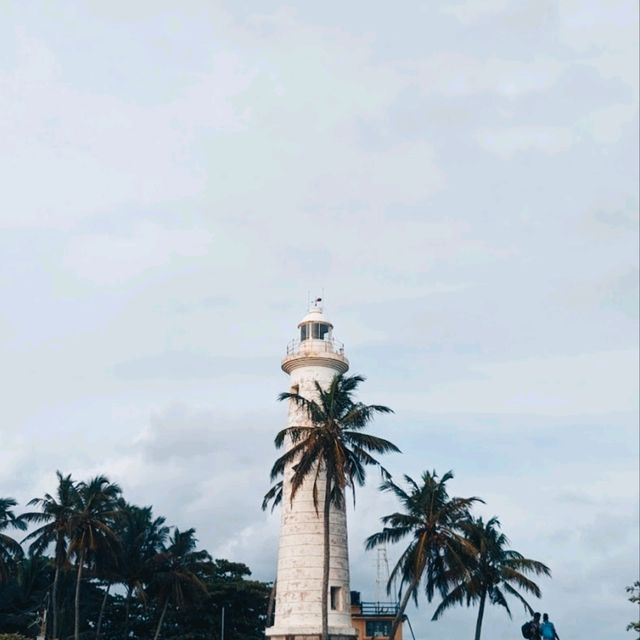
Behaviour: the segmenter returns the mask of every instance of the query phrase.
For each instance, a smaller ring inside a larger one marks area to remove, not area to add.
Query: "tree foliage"
[[[220,638],[222,607],[225,611],[225,640],[257,640],[263,637],[270,584],[253,580],[248,566],[221,559],[213,560],[206,550],[198,549],[194,529],[180,530],[166,525],[165,517],[154,517],[151,507],[138,507],[123,500],[119,487],[102,475],[81,483],[58,471],[55,491],[29,501],[25,514],[16,515],[17,502],[9,498],[0,499],[0,550],[4,580],[0,584],[0,639],[34,638],[46,626],[47,638],[90,640],[148,640],[156,634],[159,640],[216,640]],[[21,545],[15,538],[15,532],[31,527]],[[56,637],[52,633],[55,619]]]
[[[388,478],[381,485],[381,491],[392,493],[401,504],[403,510],[384,516],[381,520],[385,528],[367,538],[366,549],[372,549],[380,544],[397,543],[408,538],[409,542],[391,573],[387,588],[390,593],[394,584],[398,581],[399,610],[393,622],[391,636],[394,637],[410,599],[418,603],[419,586],[421,582],[428,601],[432,600],[436,593],[446,597],[453,570],[463,572],[475,550],[463,534],[462,525],[469,517],[469,511],[473,504],[482,500],[476,497],[464,498],[449,496],[446,483],[454,477],[450,470],[441,477],[435,472],[425,471],[418,483],[407,475],[403,476],[409,489],[404,489]]]
[[[506,535],[500,531],[500,522],[495,516],[486,522],[480,517],[470,517],[460,524],[464,537],[474,550],[466,559],[461,572],[459,566],[452,566],[448,576],[448,582],[454,585],[445,596],[431,619],[436,620],[448,609],[458,605],[479,605],[475,633],[475,640],[480,640],[485,606],[487,602],[504,608],[511,618],[507,596],[514,597],[522,603],[526,611],[532,614],[534,610],[520,592],[524,591],[538,598],[542,596],[539,586],[529,578],[527,574],[551,576],[549,568],[542,563],[525,557],[520,553],[507,547],[509,541]]]

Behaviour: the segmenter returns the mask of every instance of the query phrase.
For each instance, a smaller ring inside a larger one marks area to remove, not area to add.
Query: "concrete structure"
[[[399,608],[397,602],[363,602],[360,598],[360,593],[356,591],[351,591],[351,605],[352,621],[357,633],[357,640],[389,640],[392,624]],[[398,628],[395,635],[394,640],[403,640],[402,623]]]
[[[313,503],[312,490],[313,480],[306,482],[298,491],[292,503],[290,496],[290,485],[293,469],[289,466],[284,474],[281,527],[278,561],[274,625],[265,631],[270,640],[316,640],[321,638],[322,622],[323,528],[322,512],[324,485],[320,483],[318,499],[319,509],[317,514]],[[281,368],[290,376],[290,391],[311,398],[315,395],[315,381],[326,388],[336,374],[347,372],[349,365],[343,346],[333,338],[333,326],[323,312],[322,302],[319,298],[312,304],[308,313],[298,325],[300,333],[299,338],[289,343]],[[351,616],[346,516],[345,511],[332,508],[330,520],[329,614],[328,619],[329,635],[332,640],[355,640],[356,632],[352,625]],[[289,405],[288,426],[309,424],[308,417],[294,405]]]

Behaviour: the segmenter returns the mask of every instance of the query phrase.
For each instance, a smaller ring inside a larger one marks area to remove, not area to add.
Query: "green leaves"
[[[469,555],[462,571],[452,572],[451,579],[456,587],[444,597],[442,602],[436,610],[432,619],[437,620],[445,610],[466,600],[467,606],[480,604],[475,636],[479,639],[485,600],[502,607],[511,618],[511,613],[506,596],[511,596],[517,599],[530,614],[533,610],[521,591],[539,598],[542,594],[539,586],[525,574],[550,576],[550,569],[541,562],[524,557],[521,553],[508,548],[509,541],[507,537],[500,529],[500,523],[497,517],[492,517],[486,522],[480,517],[474,518],[470,516],[460,524],[466,542],[475,552]]]
[[[290,426],[280,431],[275,438],[276,449],[288,446],[288,450],[274,462],[271,472],[271,480],[276,480],[282,476],[287,466],[292,466],[293,470],[290,487],[277,484],[268,491],[263,501],[263,509],[276,499],[280,503],[284,491],[288,492],[288,499],[292,501],[300,488],[309,477],[313,483],[314,504],[318,512],[318,483],[320,467],[325,470],[332,501],[336,506],[342,506],[344,498],[344,491],[348,486],[352,489],[355,501],[355,485],[362,486],[366,478],[365,466],[380,466],[379,462],[371,453],[399,452],[398,447],[389,441],[369,434],[361,433],[378,414],[393,413],[390,408],[380,405],[368,405],[355,401],[353,395],[365,378],[360,375],[346,376],[342,374],[334,377],[326,390],[314,380],[314,398],[308,398],[298,393],[280,393],[278,400],[291,402],[301,410],[307,422],[303,424]]]
[[[441,606],[443,610],[464,599],[465,595],[460,589],[450,591],[455,576],[464,574],[475,550],[463,536],[463,524],[469,516],[469,511],[473,504],[482,500],[476,497],[467,498],[449,497],[446,483],[454,477],[450,470],[440,478],[435,470],[423,472],[419,483],[405,474],[406,490],[389,478],[385,479],[380,486],[381,491],[394,494],[404,509],[382,517],[383,529],[369,537],[364,544],[368,550],[380,544],[397,543],[407,538],[409,542],[392,571],[386,590],[391,593],[394,583],[398,583],[398,597],[402,599],[397,616],[393,623],[392,636],[400,622],[410,598],[417,603],[419,586],[422,582],[428,602],[438,592],[444,599],[448,594],[449,600]]]
[[[20,544],[11,536],[4,532],[10,528],[21,529],[26,528],[26,524],[16,517],[12,508],[18,504],[13,498],[0,498],[0,583],[7,580],[9,573],[15,562],[22,557],[23,553]]]
[[[194,529],[179,530],[168,526],[164,517],[154,517],[151,506],[141,507],[127,503],[122,497],[120,486],[101,475],[80,483],[58,472],[56,490],[28,502],[32,510],[18,517],[15,513],[16,500],[0,499],[0,532],[36,526],[22,541],[29,545],[30,555],[25,557],[19,542],[12,540],[11,564],[7,568],[7,581],[0,584],[0,619],[3,630],[21,632],[31,637],[35,630],[34,621],[48,608],[48,637],[53,637],[53,624],[57,625],[57,638],[72,636],[75,620],[74,594],[82,584],[82,596],[77,602],[80,635],[87,640],[96,638],[96,622],[101,619],[100,640],[148,640],[153,637],[166,602],[160,637],[175,640],[211,640],[219,632],[221,607],[226,611],[226,640],[256,640],[263,638],[270,585],[249,579],[250,571],[244,564],[212,559],[208,552],[198,548]],[[108,588],[119,582],[125,589]],[[54,552],[53,559],[46,556],[47,550]]]

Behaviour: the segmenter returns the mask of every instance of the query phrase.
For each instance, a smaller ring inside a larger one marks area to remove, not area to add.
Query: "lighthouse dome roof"
[[[298,326],[299,327],[304,324],[311,322],[315,322],[324,323],[330,325],[333,329],[333,325],[324,312],[321,299],[318,299],[312,303],[308,312],[299,323]]]

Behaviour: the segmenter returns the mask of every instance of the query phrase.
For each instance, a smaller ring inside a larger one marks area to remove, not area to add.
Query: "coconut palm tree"
[[[11,527],[24,530],[27,526],[20,518],[16,517],[12,508],[18,504],[13,498],[0,498],[0,583],[4,582],[9,576],[9,571],[14,565],[15,561],[21,558],[23,554],[20,544],[10,536],[2,532]]]
[[[70,519],[77,505],[77,497],[76,484],[72,479],[70,474],[65,476],[61,472],[57,471],[58,484],[55,497],[47,493],[43,498],[35,498],[28,502],[28,506],[38,506],[41,511],[24,513],[19,518],[26,523],[33,523],[41,525],[22,540],[31,542],[28,552],[32,555],[42,555],[51,544],[55,544],[54,557],[54,564],[55,568],[52,592],[52,637],[57,639],[59,628],[59,607],[58,592],[60,573],[68,563],[67,552],[68,532]]]
[[[509,541],[506,535],[500,531],[500,522],[495,516],[485,523],[482,518],[471,518],[462,525],[466,540],[477,550],[474,560],[467,566],[467,570],[460,577],[458,584],[445,596],[431,619],[436,620],[448,609],[466,602],[467,606],[477,603],[479,606],[474,639],[480,640],[484,611],[486,602],[504,607],[510,618],[511,614],[506,598],[507,595],[513,596],[523,604],[526,611],[533,614],[533,609],[519,591],[525,591],[539,598],[541,594],[539,586],[524,574],[530,574],[550,576],[550,569],[540,562],[526,558],[520,553],[507,548]]]
[[[154,558],[155,568],[150,587],[152,593],[158,601],[161,611],[153,640],[158,640],[166,612],[170,603],[177,607],[188,605],[207,594],[207,588],[197,575],[205,562],[211,562],[211,558],[206,551],[196,551],[195,529],[191,528],[183,532],[176,528],[169,542],[169,546]]]
[[[376,465],[387,475],[385,470],[370,452],[383,453],[400,450],[387,440],[362,432],[377,414],[384,414],[393,412],[388,407],[379,405],[367,405],[354,401],[354,394],[364,377],[357,375],[350,376],[336,375],[326,390],[316,381],[314,385],[314,398],[308,398],[296,393],[281,393],[278,400],[293,402],[309,420],[307,424],[290,426],[280,431],[275,438],[275,444],[278,449],[287,444],[289,449],[275,461],[271,471],[271,480],[275,481],[284,474],[285,468],[291,466],[293,470],[289,496],[291,502],[307,478],[312,481],[314,507],[319,512],[318,495],[323,490],[323,541],[322,640],[328,639],[329,541],[329,522],[331,507],[344,509],[344,492],[350,487],[355,501],[355,485],[363,486],[366,476],[365,466]],[[277,483],[264,498],[277,500],[283,497]]]
[[[128,638],[129,630],[130,604],[133,596],[145,599],[144,585],[149,582],[152,577],[154,567],[153,560],[157,554],[162,551],[169,535],[169,527],[165,525],[165,517],[153,518],[151,507],[139,507],[122,501],[115,525],[120,544],[119,564],[118,568],[119,580],[124,586],[126,591],[125,604],[125,618],[123,635],[124,639]]]
[[[69,555],[75,557],[77,570],[75,597],[74,640],[79,640],[80,628],[79,614],[80,606],[80,591],[83,570],[86,563],[95,560],[97,552],[116,554],[118,541],[112,527],[117,513],[118,499],[121,493],[120,487],[116,484],[109,481],[105,476],[99,475],[87,482],[80,482],[76,488],[76,500],[73,512],[70,517],[68,529],[70,538],[68,550]]]
[[[382,543],[395,543],[410,537],[410,543],[403,552],[391,573],[387,589],[390,593],[395,580],[399,580],[398,596],[401,600],[397,614],[392,624],[390,638],[395,638],[396,631],[402,620],[410,598],[417,604],[418,588],[422,580],[427,600],[431,601],[436,591],[445,597],[449,584],[448,575],[454,566],[463,574],[465,568],[474,556],[475,548],[462,534],[462,524],[469,516],[469,510],[474,503],[483,501],[476,497],[467,498],[449,497],[445,484],[454,476],[450,470],[439,479],[436,471],[422,473],[420,484],[405,474],[408,491],[395,484],[390,478],[383,481],[380,490],[396,495],[404,510],[382,517],[383,530],[370,536],[366,542],[366,549],[372,549]]]

